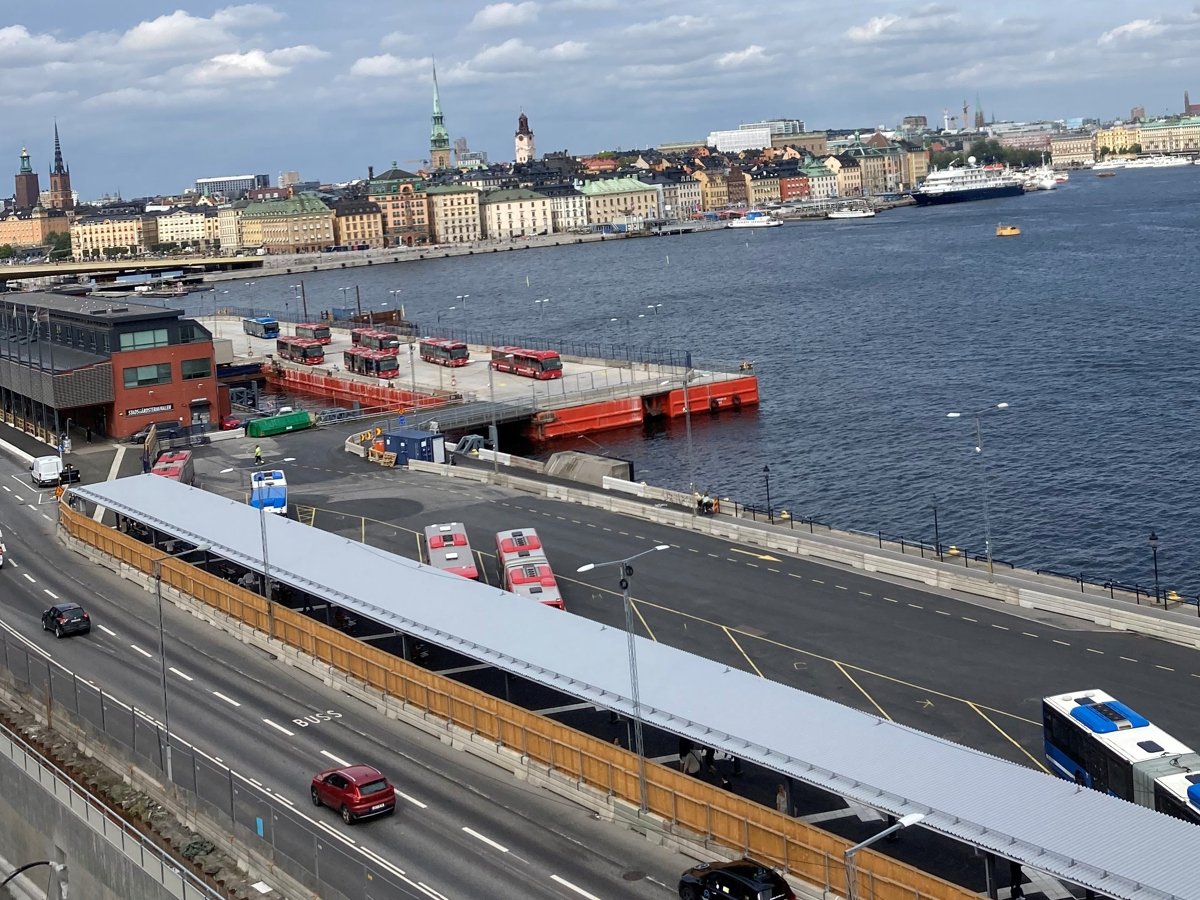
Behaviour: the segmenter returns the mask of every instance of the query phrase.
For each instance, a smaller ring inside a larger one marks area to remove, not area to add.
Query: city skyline
[[[416,171],[428,157],[435,58],[447,131],[497,160],[511,160],[518,115],[527,114],[540,152],[567,149],[576,154],[703,138],[711,131],[778,115],[804,119],[811,128],[894,126],[906,115],[924,115],[938,128],[945,108],[959,116],[965,100],[975,112],[976,95],[988,119],[1115,118],[1141,104],[1149,116],[1180,112],[1185,88],[1200,96],[1200,76],[1190,85],[1200,34],[1200,8],[1169,2],[1134,15],[1114,0],[1090,3],[1085,21],[1048,17],[1033,2],[1013,2],[1001,14],[971,5],[878,3],[868,12],[802,2],[769,12],[729,9],[706,0],[689,4],[686,15],[664,0],[646,0],[630,10],[615,0],[535,0],[463,4],[411,3],[401,12],[372,0],[345,0],[334,10],[310,0],[235,5],[189,1],[177,9],[145,0],[94,9],[60,1],[10,11],[0,34],[0,108],[10,124],[3,152],[15,174],[22,146],[30,149],[33,168],[45,177],[52,164],[55,120],[80,198],[182,192],[196,177],[296,170],[305,178],[344,182],[392,164]]]

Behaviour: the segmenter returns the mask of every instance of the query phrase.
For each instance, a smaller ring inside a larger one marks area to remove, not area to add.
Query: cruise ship
[[[1024,181],[1006,168],[978,166],[974,157],[969,157],[967,167],[951,167],[930,172],[921,187],[914,191],[912,196],[919,205],[929,205],[979,200],[1021,195],[1024,191]]]

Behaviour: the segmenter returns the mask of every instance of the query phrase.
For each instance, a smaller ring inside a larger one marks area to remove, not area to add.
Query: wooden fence
[[[414,665],[243,588],[167,555],[144,543],[60,504],[61,523],[68,533],[106,555],[144,573],[153,574],[155,560],[160,560],[162,582],[418,711],[514,751],[553,773],[637,806],[640,802],[637,756],[631,752]],[[671,827],[786,869],[797,878],[840,895],[845,889],[844,852],[851,842],[668,767],[651,765],[646,768],[648,809]],[[962,900],[977,896],[963,888],[868,849],[855,856],[856,896],[861,900]]]

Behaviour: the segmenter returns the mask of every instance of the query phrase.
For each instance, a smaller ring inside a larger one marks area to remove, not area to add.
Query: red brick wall
[[[118,437],[128,437],[147,424],[175,419],[185,426],[191,424],[192,400],[208,400],[211,422],[219,423],[220,414],[212,343],[208,342],[112,353],[114,391],[113,413],[109,420],[111,433]],[[169,362],[172,368],[172,379],[170,383],[128,389],[124,387],[124,370],[131,367]],[[208,357],[212,374],[206,378],[182,380],[182,360]],[[166,406],[170,409],[131,414],[135,410]]]

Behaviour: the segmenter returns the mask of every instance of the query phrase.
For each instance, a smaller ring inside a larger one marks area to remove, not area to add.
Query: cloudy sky
[[[1006,3],[834,3],[794,0],[768,5],[695,0],[518,0],[488,4],[471,0],[285,0],[237,5],[187,0],[167,4],[145,0],[42,0],[33,4],[5,0],[0,28],[0,172],[16,172],[21,147],[28,145],[39,172],[48,171],[56,117],[74,182],[84,200],[117,190],[125,197],[180,191],[198,177],[297,170],[305,180],[342,181],[365,175],[368,166],[418,168],[428,152],[432,57],[436,57],[447,128],[496,160],[512,159],[517,115],[528,113],[539,153],[564,148],[576,153],[700,138],[712,130],[767,117],[800,117],[812,128],[891,126],[905,115],[922,114],[934,122],[978,96],[987,115],[1019,120],[1081,116],[1120,117],[1139,104],[1150,114],[1179,111],[1185,87],[1200,102],[1200,4],[1167,2],[1010,0]]]

